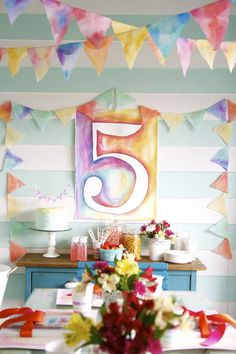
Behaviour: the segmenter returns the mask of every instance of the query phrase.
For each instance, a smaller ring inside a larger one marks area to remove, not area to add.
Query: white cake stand
[[[35,231],[46,232],[48,233],[48,246],[47,251],[44,255],[43,253],[43,257],[51,258],[55,258],[60,256],[56,251],[56,234],[59,232],[64,232],[72,230],[72,228],[61,230],[45,230],[33,228],[30,228]]]

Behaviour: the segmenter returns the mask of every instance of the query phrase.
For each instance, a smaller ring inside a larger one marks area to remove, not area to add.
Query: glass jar
[[[140,235],[136,233],[137,234],[129,233],[125,233],[124,236],[124,243],[123,241],[124,247],[125,247],[127,252],[130,253],[135,254],[135,258],[136,260],[140,260],[141,258],[141,239]]]
[[[113,222],[113,223],[106,225],[103,231],[105,234],[106,241],[111,243],[112,244],[117,246],[122,243],[123,239],[123,229],[121,225],[116,222]]]

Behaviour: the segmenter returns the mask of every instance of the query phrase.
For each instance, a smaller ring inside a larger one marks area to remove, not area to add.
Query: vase
[[[165,245],[165,251],[169,251],[171,248],[171,240],[170,239],[167,239],[163,240],[163,241]]]
[[[148,247],[149,251],[149,256],[150,260],[155,261],[163,261],[164,259],[164,253],[166,249],[166,247],[165,243],[159,240],[153,239],[149,239]]]
[[[93,283],[89,283],[85,286],[87,287],[81,291],[76,287],[75,287],[71,289],[72,295],[73,308],[74,312],[81,313],[86,317],[91,315],[93,292],[94,285]]]

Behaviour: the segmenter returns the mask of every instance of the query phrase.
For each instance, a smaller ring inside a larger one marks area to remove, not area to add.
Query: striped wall
[[[132,70],[128,70],[119,42],[114,41],[103,75],[99,77],[83,52],[69,82],[65,82],[56,58],[53,58],[53,65],[44,79],[37,83],[30,63],[24,59],[21,69],[15,77],[11,77],[5,60],[0,65],[0,103],[8,99],[31,107],[35,109],[50,110],[78,105],[113,87],[117,88],[133,96],[139,104],[165,112],[183,113],[206,108],[224,98],[230,99],[236,103],[236,70],[230,73],[222,53],[217,53],[214,70],[210,70],[197,51],[193,53],[192,63],[187,76],[183,77],[178,58],[175,49],[163,67],[157,62],[146,42]],[[229,261],[211,252],[222,240],[207,230],[211,225],[221,219],[221,215],[206,207],[209,202],[218,196],[219,192],[209,187],[222,170],[219,166],[210,162],[210,158],[225,144],[212,130],[220,122],[207,114],[201,126],[194,130],[186,122],[174,133],[170,133],[164,123],[160,121],[158,135],[159,150],[158,171],[158,217],[168,219],[175,230],[189,232],[198,245],[198,257],[207,265],[207,271],[199,272],[197,279],[197,290],[206,293],[220,311],[226,311],[236,317],[236,142],[235,125],[230,145],[229,190],[228,206],[229,210],[229,237],[233,254],[233,260]],[[31,118],[21,122],[14,122],[12,126],[26,135],[18,145],[12,145],[10,149],[25,161],[12,173],[26,185],[12,194],[27,207],[18,218],[32,227],[34,220],[34,211],[39,202],[34,195],[35,187],[47,194],[56,195],[69,183],[73,186],[64,200],[70,211],[70,224],[72,232],[57,234],[57,244],[59,249],[68,250],[68,243],[72,236],[78,233],[86,233],[91,223],[73,220],[74,204],[74,120],[68,125],[64,125],[57,120],[51,119],[45,131],[41,132]],[[212,2],[192,0],[187,2],[179,0],[145,0],[127,1],[119,4],[114,0],[86,1],[62,0],[73,6],[79,6],[123,22],[139,26],[152,22],[160,16],[179,13]],[[1,1],[0,8],[0,47],[54,45],[48,23],[40,2],[36,1],[24,14],[19,17],[14,25],[10,26]],[[0,171],[0,263],[9,263],[9,222],[7,218],[6,189],[6,174]],[[22,304],[23,300],[24,285],[23,268],[10,277],[4,306]],[[28,231],[20,243],[31,251],[44,250],[48,242],[44,234]],[[236,26],[236,6],[232,5],[229,28],[225,40],[235,40]],[[183,35],[198,39],[204,38],[196,24],[192,21]],[[72,23],[64,41],[79,40],[80,36],[75,23]],[[3,162],[5,125],[0,120],[0,166]]]

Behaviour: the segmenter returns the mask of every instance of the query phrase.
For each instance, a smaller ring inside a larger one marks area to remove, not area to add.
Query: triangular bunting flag
[[[30,59],[31,63],[34,68],[36,76],[36,80],[39,81],[45,76],[49,69],[51,61],[53,51],[54,47],[40,47],[36,48],[28,48],[28,55]]]
[[[229,152],[228,145],[220,150],[212,157],[210,161],[218,164],[227,171],[228,170],[229,156]]]
[[[228,191],[228,173],[226,172],[222,173],[210,186],[210,187],[221,191],[225,193],[229,192]]]
[[[5,139],[5,144],[6,146],[10,145],[15,144],[25,136],[26,135],[16,130],[12,127],[11,127],[9,123],[7,125]]]
[[[42,131],[44,130],[47,124],[50,117],[51,115],[52,117],[52,112],[48,111],[46,111],[32,110],[31,113],[32,118],[34,119],[37,125],[41,130]]]
[[[105,62],[108,56],[109,50],[110,47],[113,41],[113,37],[106,37],[103,41],[103,43],[101,47],[97,48],[92,42],[88,41],[87,40],[84,44],[84,50],[91,61],[95,67],[97,75],[100,75],[103,71]]]
[[[10,23],[13,24],[17,17],[24,12],[24,11],[27,7],[29,5],[34,1],[32,0],[19,0],[21,1],[13,0],[3,0],[9,19]]]
[[[138,108],[138,106],[136,100],[131,96],[125,93],[124,93],[118,89],[113,88],[100,95],[95,98],[95,101],[101,105],[101,106],[106,108],[110,110],[123,109],[129,109]]]
[[[76,65],[77,63],[78,58],[81,53],[83,47],[83,43],[81,42],[76,42],[74,43],[68,43],[60,45],[56,50],[58,58],[60,62],[64,77],[67,81],[69,79],[72,71]]]
[[[103,44],[104,39],[106,35],[106,31],[111,27],[112,21],[110,18],[98,15],[98,14],[87,11],[83,9],[78,8],[74,8],[74,14],[80,31],[83,35],[85,37],[97,48],[100,48]]]
[[[180,35],[189,20],[190,16],[187,12],[173,16],[167,16],[156,22],[152,24],[147,26],[147,28],[153,40],[165,58],[167,58],[170,53],[174,47],[177,39]]]
[[[232,254],[230,244],[228,239],[227,238],[223,238],[225,239],[211,252],[218,254],[227,259],[232,259]]]
[[[222,100],[213,105],[207,109],[208,113],[210,113],[214,115],[222,122],[227,122],[228,120],[228,107],[227,100],[225,99]]]
[[[58,118],[65,124],[69,123],[69,121],[73,118],[71,117],[75,117],[76,113],[76,108],[74,107],[70,108],[68,108],[56,110],[53,111]]]
[[[217,51],[213,49],[213,48],[207,40],[197,40],[196,43],[197,47],[199,52],[203,58],[207,63],[209,65],[210,69],[213,69],[214,65],[215,56],[217,52]]]
[[[23,59],[27,56],[27,48],[25,47],[20,47],[16,48],[7,48],[8,60],[8,64],[9,70],[11,74],[13,76],[17,74],[20,68],[21,63]]]
[[[145,122],[151,119],[152,118],[156,117],[157,118],[160,114],[157,110],[153,110],[147,107],[143,106],[139,106],[140,113],[142,118],[142,121]]]
[[[184,116],[193,127],[196,128],[198,126],[199,126],[203,119],[206,112],[206,110],[202,110],[193,112],[185,113]]]
[[[16,178],[16,177],[9,173],[7,173],[7,193],[9,194],[13,192],[15,190],[25,185],[22,181]]]
[[[133,67],[135,60],[143,45],[143,43],[146,38],[148,34],[147,28],[145,27],[141,27],[141,28],[126,32],[116,34],[117,39],[121,42],[126,60],[129,68],[130,69]]]
[[[207,205],[207,208],[212,209],[219,213],[224,215],[225,216],[229,215],[228,214],[227,205],[227,195],[228,194],[224,193],[212,201]]]
[[[221,48],[227,60],[228,65],[230,72],[232,72],[234,67],[236,63],[236,42],[222,42],[221,44]]]
[[[160,113],[161,117],[165,122],[170,129],[172,131],[176,130],[180,125],[183,121],[184,120],[184,116],[183,114],[165,113]]]
[[[12,113],[12,118],[16,120],[21,120],[25,119],[28,114],[32,111],[32,109],[26,106],[13,102],[12,104],[12,108],[11,115]]]
[[[6,48],[0,48],[0,63],[6,53]]]
[[[19,157],[15,155],[15,154],[10,151],[12,150],[7,149],[5,154],[3,167],[3,171],[7,171],[11,170],[15,168],[24,161]]]
[[[9,101],[5,101],[4,103],[0,105],[0,119],[4,120],[7,123],[9,123],[11,119],[11,117],[12,103]]]
[[[227,100],[228,112],[228,122],[232,122],[232,121],[236,120],[236,104],[229,100]]]
[[[14,220],[10,220],[9,224],[10,236],[10,241],[16,240],[17,239],[21,237],[21,236],[26,234],[29,229],[28,229],[27,225],[22,222],[16,221],[18,220],[12,219]]]
[[[84,104],[77,107],[76,112],[78,111],[79,112],[91,118],[89,119],[94,119],[96,114],[97,102],[94,100]]]
[[[195,40],[186,38],[178,38],[176,42],[178,56],[182,67],[183,75],[186,76],[191,60],[193,49],[194,49],[196,45]]]
[[[23,247],[16,243],[12,241],[10,241],[10,260],[11,262],[15,262],[17,259],[21,257],[27,253],[27,250]]]
[[[7,213],[8,219],[10,219],[14,217],[22,211],[24,207],[24,205],[14,197],[12,195],[8,194],[7,199],[7,203],[8,203],[7,207],[8,211]]]
[[[116,34],[126,32],[133,30],[138,29],[138,27],[123,23],[116,21],[112,21],[112,27],[114,34]]]
[[[233,125],[232,127],[233,122],[229,123],[224,123],[218,126],[216,126],[213,130],[226,144],[228,144],[230,139],[232,135],[232,133]]]
[[[228,233],[228,224],[227,219],[228,218],[224,217],[216,224],[215,224],[209,228],[210,231],[215,234],[220,236],[225,237]]]
[[[148,34],[147,39],[148,42],[154,54],[158,60],[161,65],[164,65],[165,63],[166,58],[165,60],[165,58],[159,49],[154,42],[150,34]]]
[[[73,13],[73,8],[67,5],[63,4],[59,1],[53,0],[42,0],[44,6],[54,39],[55,39],[56,46],[58,46],[66,33],[70,23]]]
[[[230,10],[231,0],[219,0],[215,2],[199,8],[195,9],[190,12],[194,19],[199,25],[214,49],[217,50],[220,48],[220,45],[223,40],[228,27],[229,16]]]

